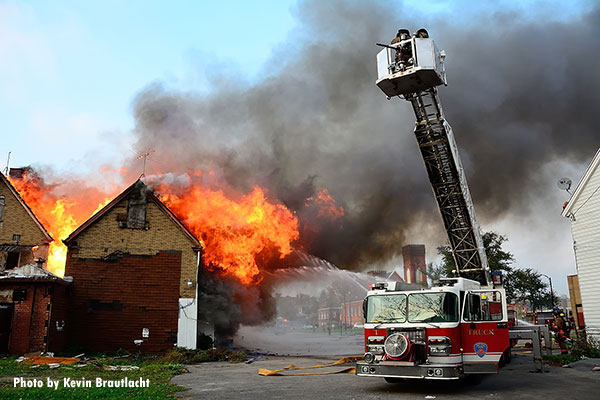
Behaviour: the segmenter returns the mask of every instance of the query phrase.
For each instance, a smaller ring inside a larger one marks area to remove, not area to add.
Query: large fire
[[[109,196],[114,193],[106,193],[93,188],[79,186],[80,191],[74,191],[68,196],[54,194],[57,185],[47,185],[36,174],[26,170],[20,178],[14,178],[8,177],[11,183],[42,224],[46,228],[53,239],[49,246],[47,262],[47,270],[59,276],[64,276],[67,249],[62,241],[84,221],[110,201]]]
[[[229,190],[227,196],[223,190],[206,188],[198,178],[203,174],[196,172],[188,175],[188,185],[169,184],[158,175],[150,179],[153,183],[148,185],[154,189],[159,198],[205,246],[203,257],[205,265],[222,273],[237,277],[243,284],[259,284],[262,278],[259,265],[284,258],[291,253],[299,238],[299,221],[297,215],[278,202],[268,198],[266,191],[257,186],[245,195]],[[53,273],[63,277],[67,250],[62,241],[82,223],[109,202],[119,192],[111,189],[110,193],[80,185],[74,190],[65,190],[69,195],[56,195],[58,185],[47,185],[34,173],[25,173],[21,179],[9,179],[54,239],[49,248],[47,267]],[[333,220],[343,215],[343,209],[337,205],[326,189],[307,199],[304,206],[315,218]]]
[[[292,252],[292,243],[299,238],[298,220],[292,212],[282,205],[269,202],[261,188],[256,187],[249,193],[235,201],[229,198],[220,190],[213,190],[198,186],[193,186],[182,192],[175,194],[170,188],[161,185],[157,187],[160,193],[160,198],[197,237],[202,239],[205,246],[204,261],[207,266],[217,267],[225,273],[236,276],[245,284],[258,283],[261,279],[257,259],[283,258]]]

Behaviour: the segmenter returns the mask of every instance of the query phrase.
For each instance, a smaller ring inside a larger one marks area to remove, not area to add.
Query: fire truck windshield
[[[408,322],[457,322],[459,317],[458,304],[458,298],[456,294],[448,292],[439,292],[435,293],[413,293],[408,296]]]
[[[366,323],[397,322],[423,322],[427,323],[434,322],[457,322],[459,318],[458,301],[458,295],[448,292],[436,292],[434,293],[413,293],[408,295],[402,294],[377,295],[368,297],[366,312]]]
[[[391,294],[389,295],[385,295],[369,296],[367,304],[366,322],[369,323],[394,322],[406,322],[406,294]]]

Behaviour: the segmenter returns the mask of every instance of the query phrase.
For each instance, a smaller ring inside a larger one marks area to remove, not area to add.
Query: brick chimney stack
[[[425,245],[421,244],[413,244],[402,247],[402,253],[404,265],[404,278],[407,283],[427,284],[427,278],[423,271],[426,271],[425,250]]]

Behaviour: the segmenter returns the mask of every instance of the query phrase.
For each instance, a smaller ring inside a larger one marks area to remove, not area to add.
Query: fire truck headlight
[[[451,353],[452,347],[450,338],[443,336],[433,336],[428,338],[429,348],[429,355],[448,355]]]
[[[368,352],[364,354],[364,358],[365,362],[369,363],[373,363],[375,359],[375,355],[372,353]]]

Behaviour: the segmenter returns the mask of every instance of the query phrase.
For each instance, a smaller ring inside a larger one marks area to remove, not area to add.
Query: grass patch
[[[244,352],[225,349],[196,350],[174,349],[162,355],[154,356],[139,356],[126,354],[114,355],[97,355],[87,360],[86,366],[70,365],[62,365],[58,368],[51,368],[46,365],[36,365],[23,362],[17,364],[15,356],[0,360],[0,399],[114,399],[118,398],[151,400],[173,398],[176,392],[186,389],[169,383],[173,376],[187,371],[182,364],[216,361],[244,362],[247,358]],[[122,384],[126,378],[131,382],[149,382],[149,387],[109,387],[109,382]],[[27,382],[36,382],[38,387],[14,387],[14,377],[21,378]],[[138,368],[131,370],[106,370],[106,366],[133,366]],[[58,388],[49,387],[48,379],[58,383]],[[107,384],[103,387],[97,387],[97,377]],[[79,387],[68,387],[71,382],[80,383]]]

